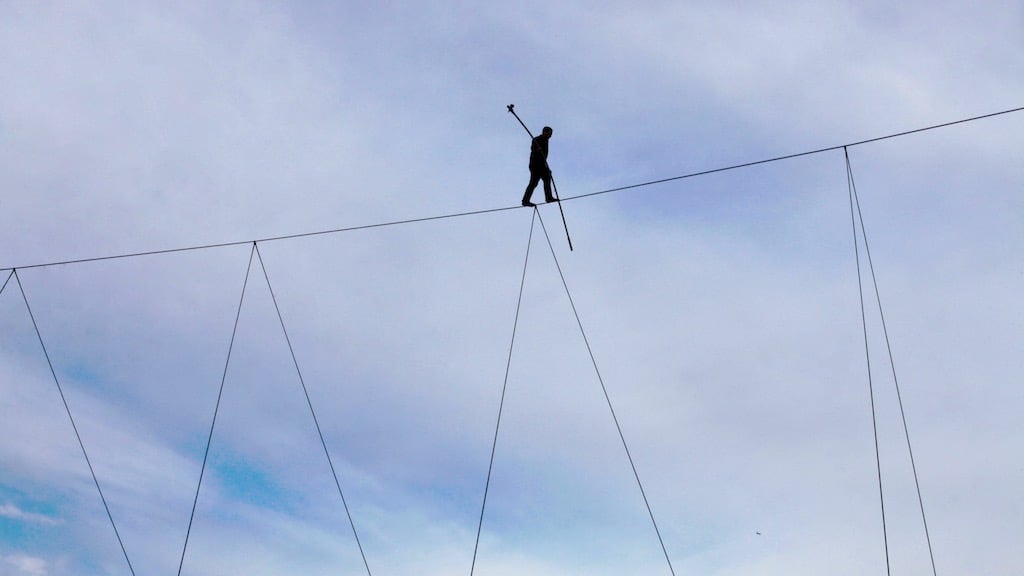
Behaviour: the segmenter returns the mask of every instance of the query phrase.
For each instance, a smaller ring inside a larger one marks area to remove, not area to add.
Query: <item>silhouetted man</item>
[[[532,141],[529,168],[531,176],[522,201],[522,206],[534,206],[531,199],[534,190],[540,181],[543,179],[546,202],[553,202],[557,200],[552,194],[552,175],[547,163],[548,149],[548,142],[554,131],[549,127],[544,127],[541,135],[534,137]]]

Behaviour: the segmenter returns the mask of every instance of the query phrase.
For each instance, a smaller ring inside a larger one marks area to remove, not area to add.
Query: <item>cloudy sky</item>
[[[65,409],[58,381],[135,574],[300,574],[469,574],[502,392],[508,378],[474,573],[493,576],[671,574],[605,398],[603,380],[676,575],[884,575],[887,565],[845,160],[842,150],[563,202],[575,250],[569,251],[557,208],[516,209],[527,180],[528,137],[505,107],[511,102],[530,128],[554,127],[550,159],[563,198],[865,139],[1024,106],[1024,7],[1014,2],[462,2],[405,3],[105,2],[0,2],[0,283],[10,279],[0,296],[0,576],[131,574]],[[939,574],[1012,575],[1024,564],[1024,388],[1024,210],[1021,112],[849,148]],[[877,304],[867,299],[867,327],[891,572],[933,573]],[[262,242],[257,256],[248,241],[497,208],[477,215]],[[302,388],[306,386],[365,555],[364,565]],[[235,242],[218,248],[50,266],[45,263]],[[223,392],[187,547],[186,533],[222,380]],[[599,381],[559,274],[561,268],[600,373]],[[51,376],[23,291],[57,376]]]

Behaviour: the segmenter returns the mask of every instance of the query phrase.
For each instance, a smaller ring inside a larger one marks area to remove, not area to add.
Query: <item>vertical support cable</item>
[[[850,187],[855,205],[870,271],[877,305],[886,345],[890,366],[899,407],[908,452],[913,474],[920,513],[930,560],[933,576],[937,576],[937,571],[934,556],[916,464],[916,460],[913,452],[905,410],[894,361],[894,357],[889,336],[875,271],[867,237],[866,230],[852,171],[852,166],[847,152],[846,159]]]
[[[504,401],[506,394],[509,374],[516,333],[521,306],[527,268],[535,221],[539,216],[538,210],[534,207],[527,247],[521,279],[511,339],[497,418],[483,497],[474,547],[470,575],[473,576],[475,568],[475,562],[477,557],[484,516],[492,473]]]
[[[600,372],[594,355],[569,289],[556,255],[549,235],[542,219],[538,212],[538,217],[569,301],[596,374],[624,449],[644,502],[671,574],[676,576],[666,547],[638,473],[636,466],[630,452],[621,427],[615,412],[606,386]]]
[[[197,506],[198,499],[207,463],[215,425],[224,389],[228,369],[239,322],[240,315],[250,273],[252,266],[253,255],[256,249],[256,245],[254,241],[251,250],[233,328],[221,381],[210,428],[196,491],[177,573],[180,576],[181,574]]]
[[[853,176],[848,154],[848,150],[844,146],[844,154],[846,158],[846,163],[853,235],[859,294],[865,352],[871,407],[876,465],[883,533],[883,537],[887,574],[891,576],[891,570],[886,520],[884,493],[882,479],[876,410],[868,337],[860,260],[858,236],[854,206]]]
[[[328,463],[336,486],[363,562],[367,572],[368,576],[372,576],[372,574],[348,505],[341,486],[339,478],[327,447],[326,442],[298,364],[296,356],[289,336],[264,263],[257,244],[253,244],[270,293],[286,341],[302,388]]]
[[[19,288],[50,371],[56,385],[67,414],[97,490],[126,562],[132,575],[135,573],[105,497],[100,486],[99,482],[72,414],[67,400],[52,363],[26,295],[19,276],[14,269],[11,274],[15,279]]]

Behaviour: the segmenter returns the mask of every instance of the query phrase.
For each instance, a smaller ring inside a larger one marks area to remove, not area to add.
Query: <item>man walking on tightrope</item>
[[[547,163],[548,149],[549,140],[553,133],[552,128],[547,126],[542,129],[542,134],[535,137],[532,140],[529,168],[531,176],[522,201],[522,206],[536,206],[531,201],[532,194],[539,182],[543,179],[546,202],[553,202],[558,200],[552,195],[552,175]]]

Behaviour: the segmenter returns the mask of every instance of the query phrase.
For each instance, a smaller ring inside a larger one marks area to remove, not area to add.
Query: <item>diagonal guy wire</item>
[[[522,302],[522,298],[529,258],[530,249],[535,222],[540,213],[534,208],[521,279],[512,333],[498,413],[487,476],[474,547],[470,576],[474,574],[482,527],[492,473],[503,407],[506,394],[515,339],[520,311]]]
[[[306,385],[302,376],[291,341],[284,323],[283,318],[264,263],[257,244],[253,244],[270,293],[285,338],[301,385],[326,457],[336,486],[354,536],[368,576],[372,576],[352,515],[343,492],[339,478],[332,460]]]
[[[907,419],[895,365],[893,353],[884,312],[880,296],[880,292],[866,233],[866,229],[848,152],[844,151],[846,160],[850,187],[855,205],[860,228],[870,272],[881,324],[885,341],[895,390],[897,398],[909,457],[913,474],[921,518],[933,576],[937,576],[937,571],[931,539],[914,454],[912,447]]]
[[[538,212],[539,220],[567,296],[569,301],[596,374],[624,449],[644,502],[671,574],[676,576],[666,547],[638,473],[636,466],[630,452],[622,429],[615,412],[606,386],[600,372],[592,349],[582,324],[581,320],[555,252],[554,248],[543,221]]]
[[[13,275],[21,293],[51,374],[58,389],[59,393],[91,475],[117,539],[126,562],[132,575],[135,574],[121,537],[115,523],[106,499],[103,493],[75,421],[73,417],[67,400],[44,343],[37,323],[29,303],[17,271],[12,271]]]
[[[12,269],[9,274],[3,285],[4,286],[0,286],[0,294],[1,296],[3,292],[10,280],[13,276],[15,272],[16,271]]]
[[[204,455],[191,513],[177,573],[180,576],[188,545],[189,538],[195,515],[199,495],[207,463],[215,425],[224,390],[226,378],[232,352],[250,272],[252,267],[252,260],[256,247],[254,242],[251,250],[233,328],[218,394]]]
[[[891,576],[891,568],[886,517],[885,503],[880,456],[876,407],[870,356],[863,287],[857,226],[854,211],[854,192],[853,177],[847,151],[843,150],[846,157],[846,164],[850,202],[851,220],[853,227],[853,235],[860,305],[869,390],[872,419],[877,476],[883,535],[883,540],[887,574]]]

